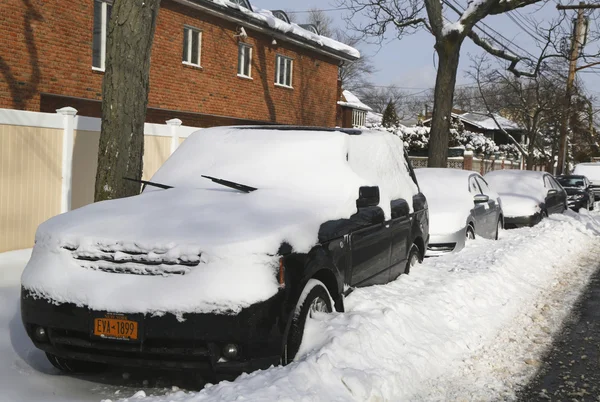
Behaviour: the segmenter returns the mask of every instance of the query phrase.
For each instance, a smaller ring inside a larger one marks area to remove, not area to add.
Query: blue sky
[[[378,71],[370,78],[374,84],[383,86],[393,84],[407,88],[415,88],[407,92],[417,92],[425,88],[434,87],[436,70],[434,63],[438,63],[433,48],[433,37],[424,30],[419,33],[399,39],[392,36],[381,46],[366,44],[359,46],[360,50],[364,53],[372,55],[374,64]],[[482,21],[520,47],[534,54],[539,52],[533,39],[510,19],[506,15],[488,17]],[[306,0],[250,0],[254,7],[269,9],[278,9],[302,11],[314,8],[325,9],[336,8],[335,0],[330,1]],[[466,38],[462,48],[457,84],[470,84],[473,80],[465,74],[471,63],[469,55],[477,55],[484,52]],[[530,6],[520,9],[520,15],[533,16],[539,21],[549,20],[559,16],[555,2],[549,2],[542,8],[536,5]],[[600,77],[594,73],[583,73],[578,76],[584,80],[587,87],[593,90],[600,84]],[[333,18],[338,26],[346,27],[342,17],[348,11],[332,11],[326,13]],[[297,14],[299,21],[303,21],[307,14]],[[575,18],[576,11],[568,11],[569,15]],[[458,0],[461,5],[466,6],[466,0]],[[450,11],[447,16],[455,16]],[[592,44],[596,49],[599,44]],[[600,95],[595,93],[591,91],[591,95]],[[524,53],[520,50],[514,49],[520,53]]]

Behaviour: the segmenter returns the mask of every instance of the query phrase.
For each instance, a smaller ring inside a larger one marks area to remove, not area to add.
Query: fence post
[[[463,170],[472,170],[473,166],[473,152],[471,151],[465,151],[463,155]]]
[[[178,129],[180,125],[181,127],[182,121],[179,119],[176,118],[168,120],[167,119],[166,124],[170,127],[171,137],[171,142],[170,153],[172,154],[178,148],[179,144],[179,131]]]
[[[67,212],[71,210],[72,179],[74,142],[74,122],[77,111],[75,108],[69,107],[65,107],[56,110],[57,113],[63,116],[63,129],[62,164],[61,206],[61,213]]]

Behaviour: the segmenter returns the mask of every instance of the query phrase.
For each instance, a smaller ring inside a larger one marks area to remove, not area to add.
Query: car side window
[[[544,187],[547,189],[552,189],[553,187],[549,179],[549,176],[545,175],[543,181],[544,179]]]
[[[474,177],[479,185],[479,186],[482,191],[482,194],[490,195],[491,191],[487,183],[482,177],[476,176]]]
[[[553,177],[549,176],[548,177],[553,188],[558,189],[556,190],[562,191],[562,187]]]
[[[481,194],[481,190],[475,179],[476,179],[476,176],[473,176],[469,177],[469,189],[470,193],[474,195]]]

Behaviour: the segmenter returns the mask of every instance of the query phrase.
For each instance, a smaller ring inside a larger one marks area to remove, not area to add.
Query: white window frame
[[[287,88],[293,88],[293,69],[294,59],[283,55],[277,54],[276,57],[276,68],[275,81],[275,85]],[[279,82],[281,74],[280,75],[281,61],[282,59],[285,60],[284,67],[284,82]],[[285,82],[287,77],[289,71],[289,85]]]
[[[352,123],[353,127],[361,127],[365,126],[366,120],[366,111],[358,109],[352,109]]]
[[[202,32],[200,29],[190,26],[184,25],[184,35],[183,39],[185,44],[185,37],[187,34],[187,52],[188,60],[185,59],[185,52],[183,53],[182,58],[182,64],[188,65],[196,67],[201,67],[201,63],[202,57],[201,58],[202,40]],[[191,61],[192,55],[193,34],[198,34],[198,47],[197,51],[198,57],[197,63],[192,60]]]
[[[241,78],[252,79],[252,65],[253,47],[246,43],[240,42],[238,45],[238,67],[237,76]],[[248,75],[244,74],[244,69],[246,59],[247,59]],[[243,56],[244,62],[239,59]]]
[[[101,16],[100,14],[101,22],[100,47],[100,66],[94,66],[93,55],[92,56],[92,70],[105,72],[106,54],[107,32],[108,20],[107,22],[108,12],[108,7],[112,7],[112,1],[94,0],[94,4],[95,2],[101,3]],[[94,50],[94,43],[92,43],[92,54]],[[93,18],[95,19],[96,15],[94,14]]]

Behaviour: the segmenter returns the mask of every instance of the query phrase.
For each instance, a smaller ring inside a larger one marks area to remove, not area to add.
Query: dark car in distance
[[[429,239],[428,207],[400,139],[391,133],[356,130],[255,126],[207,128],[190,135],[157,172],[140,195],[92,204],[56,217],[42,224],[37,232],[33,255],[22,276],[21,315],[27,334],[55,367],[67,372],[86,371],[96,368],[98,364],[198,371],[219,374],[234,374],[291,362],[296,357],[304,335],[305,322],[315,313],[344,312],[344,298],[356,287],[389,283],[423,259]],[[202,310],[211,299],[181,312],[201,299],[220,297],[236,288],[238,292],[272,286],[274,292],[236,310],[224,308]],[[236,263],[238,275],[220,275],[229,265],[217,265],[209,275],[203,274],[225,258]],[[178,245],[185,246],[186,257],[174,253]],[[294,240],[299,230],[305,232],[303,240]],[[212,259],[211,250],[226,250]]]
[[[591,182],[585,176],[579,175],[563,175],[555,177],[565,190],[567,194],[567,199],[569,208],[577,212],[582,208],[589,210],[594,210],[594,203],[595,199],[594,192]]]

